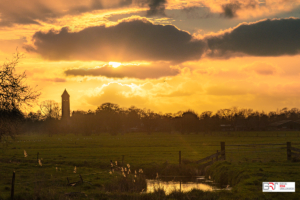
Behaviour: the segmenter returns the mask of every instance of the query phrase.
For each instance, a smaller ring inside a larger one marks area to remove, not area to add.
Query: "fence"
[[[242,148],[239,147],[247,147],[243,149],[246,149],[250,147],[256,147],[258,146],[263,149],[272,148],[272,151],[268,151],[264,150],[264,152],[274,152],[274,146],[285,146],[286,144],[287,154],[287,160],[292,160],[292,158],[300,159],[300,148],[293,147],[291,146],[291,142],[286,142],[288,143],[277,143],[257,144],[244,144],[226,145],[226,146],[230,147],[231,146],[236,148],[227,148],[227,150],[234,150],[230,152],[239,153],[239,152]],[[202,165],[199,166],[205,167],[212,164],[217,161],[226,160],[226,155],[225,146],[225,142],[221,142],[221,149],[220,153],[217,149],[217,153],[208,156],[200,160],[199,160],[195,162]],[[208,146],[220,146],[218,145],[205,145]],[[252,150],[251,150],[248,152],[257,152]],[[203,162],[207,162],[205,161],[210,161],[208,162],[203,164]],[[270,147],[265,147],[267,146],[272,146]],[[180,153],[180,158],[181,156],[181,151]],[[300,144],[298,143],[293,143],[296,144]]]
[[[287,158],[288,160],[292,160],[292,156],[294,156],[294,158],[299,159],[300,159],[300,153],[291,152],[293,151],[300,152],[300,149],[298,148],[293,147],[291,146],[291,142],[287,142]]]

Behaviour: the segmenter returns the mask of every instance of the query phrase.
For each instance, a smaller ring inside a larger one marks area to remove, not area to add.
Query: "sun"
[[[110,65],[114,68],[116,68],[120,66],[122,64],[118,62],[109,62],[109,66]]]

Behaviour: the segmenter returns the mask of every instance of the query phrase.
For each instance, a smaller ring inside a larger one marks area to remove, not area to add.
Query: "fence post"
[[[225,142],[221,142],[221,155],[224,159],[225,160],[226,160],[225,147]]]
[[[291,160],[291,142],[287,142],[287,160]]]
[[[14,191],[15,177],[15,172],[14,170],[12,179],[11,192],[11,200],[15,199],[14,198]]]
[[[83,183],[83,179],[81,175],[79,174],[82,184]]]
[[[39,152],[37,152],[37,162],[38,164],[39,156]]]
[[[181,151],[179,151],[179,165],[181,165]]]
[[[180,181],[180,193],[181,191],[181,179]]]
[[[218,155],[219,157],[218,153],[218,149],[217,152],[216,161],[218,161]]]

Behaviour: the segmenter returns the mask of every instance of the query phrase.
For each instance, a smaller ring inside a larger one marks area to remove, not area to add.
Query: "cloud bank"
[[[244,23],[236,27],[230,31],[224,33],[217,36],[211,36],[206,38],[207,43],[209,51],[208,55],[212,57],[229,57],[233,56],[237,54],[243,54],[253,56],[270,56],[293,55],[299,54],[300,46],[300,19],[294,18],[290,18],[286,19],[273,19],[275,20],[268,19],[260,21],[253,23]]]
[[[193,40],[192,35],[171,25],[155,25],[146,20],[130,20],[121,22],[115,26],[106,27],[102,26],[89,27],[78,32],[70,32],[68,28],[63,28],[58,32],[51,30],[47,33],[37,32],[33,35],[34,47],[28,46],[24,47],[29,51],[35,51],[47,60],[82,60],[86,61],[93,60],[126,62],[135,61],[162,61],[181,62],[189,60],[199,60],[205,49],[205,42],[200,40]]]
[[[104,76],[110,78],[126,78],[124,77],[130,78],[145,79],[149,78],[150,79],[154,79],[167,76],[174,76],[179,74],[181,70],[169,68],[169,65],[162,64],[156,63],[157,64],[145,65],[131,65],[121,66],[117,68],[114,68],[110,66],[105,66],[100,68],[94,69],[71,69],[64,71],[67,76],[73,75],[74,76]]]
[[[57,32],[52,30],[46,33],[40,32],[36,32],[33,37],[34,45],[24,47],[29,51],[33,51],[39,54],[43,57],[49,60],[81,60],[86,61],[95,60],[108,62],[109,61],[127,62],[136,61],[157,61],[182,62],[194,60],[199,60],[204,54],[209,57],[216,58],[232,57],[241,55],[258,56],[270,56],[295,55],[299,53],[300,47],[300,19],[295,18],[277,19],[267,19],[252,23],[243,23],[232,29],[219,34],[209,35],[202,39],[196,39],[190,34],[171,25],[156,25],[142,18],[138,18],[120,22],[119,24],[110,27],[100,26],[90,27],[77,32],[71,32],[66,27]]]

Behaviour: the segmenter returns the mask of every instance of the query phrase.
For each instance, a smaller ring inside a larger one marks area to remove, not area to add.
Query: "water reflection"
[[[164,189],[167,195],[171,193],[171,192],[175,190],[177,191],[188,192],[194,189],[198,189],[204,191],[212,191],[221,189],[217,187],[211,183],[211,181],[206,180],[203,178],[196,178],[198,179],[180,181],[182,180],[169,180],[171,181],[163,180],[154,180],[148,179],[146,180],[147,184],[147,193],[155,192],[154,191],[155,189],[160,188]]]

